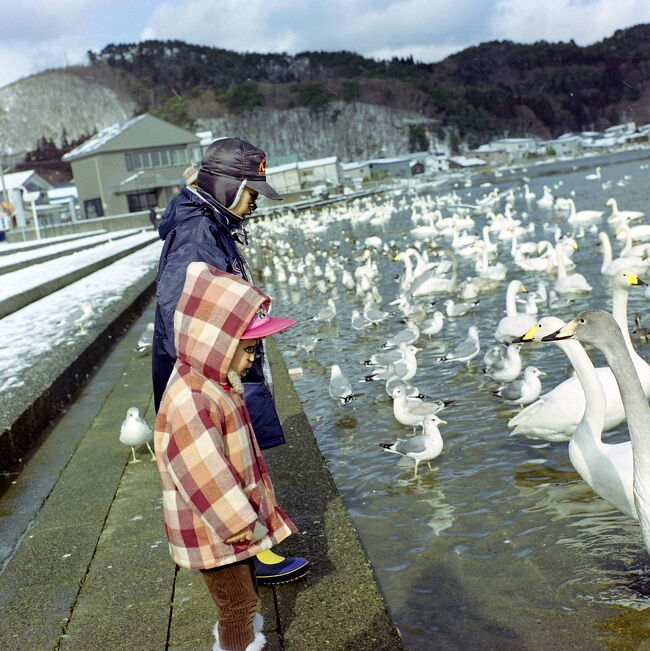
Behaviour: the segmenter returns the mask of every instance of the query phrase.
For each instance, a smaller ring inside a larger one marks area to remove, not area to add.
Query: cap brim
[[[266,197],[270,199],[277,200],[281,200],[284,198],[276,192],[266,181],[260,181],[246,180],[246,186],[256,191]]]
[[[289,328],[298,322],[294,319],[278,317],[270,317],[264,324],[252,329],[248,329],[242,334],[241,339],[254,339],[269,336],[280,332]]]

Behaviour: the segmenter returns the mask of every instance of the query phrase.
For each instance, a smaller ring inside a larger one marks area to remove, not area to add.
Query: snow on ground
[[[99,230],[82,233],[76,233],[48,238],[44,238],[40,240],[30,240],[22,242],[18,242],[10,243],[6,241],[0,242],[0,255],[12,253],[14,252],[31,248],[39,248],[38,244],[47,241],[48,244],[53,243],[72,240],[79,240],[91,236],[107,232],[106,229],[99,229]]]
[[[3,275],[0,285],[0,301],[24,292],[59,277],[125,250],[139,243],[158,237],[151,229],[117,241],[99,245],[89,250],[84,250],[37,264],[12,272]]]
[[[23,385],[26,374],[40,371],[42,358],[64,354],[66,348],[75,346],[77,339],[83,337],[92,340],[94,330],[101,330],[107,325],[101,315],[114,303],[120,299],[128,287],[156,267],[163,242],[157,241],[146,247],[16,312],[0,320],[0,392]]]
[[[47,246],[20,251],[2,256],[0,256],[0,274],[3,267],[14,265],[21,262],[26,262],[53,254],[60,253],[83,246],[90,247],[97,243],[110,241],[143,231],[144,227],[119,231],[106,232],[86,238],[82,240],[77,239],[67,240]]]

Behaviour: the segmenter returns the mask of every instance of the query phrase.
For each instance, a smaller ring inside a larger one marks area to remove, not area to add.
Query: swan
[[[552,208],[554,203],[554,198],[550,188],[544,184],[543,189],[543,193],[542,198],[538,199],[536,203],[538,207],[543,208]]]
[[[620,210],[618,206],[617,201],[614,197],[611,197],[606,200],[605,205],[607,206],[611,206],[612,211],[608,218],[608,222],[621,224],[623,222],[629,222],[643,217],[645,213],[641,211]]]
[[[592,288],[582,274],[576,273],[567,274],[565,260],[564,245],[562,241],[558,241],[555,248],[557,256],[557,271],[558,275],[554,287],[555,291],[559,294],[590,292]]]
[[[600,222],[605,211],[589,210],[583,210],[577,211],[574,200],[570,197],[567,201],[569,206],[569,215],[566,220],[573,225],[579,225],[592,224]]]
[[[638,519],[634,503],[632,482],[633,470],[632,450],[630,441],[612,444],[602,442],[602,433],[605,420],[606,406],[606,397],[599,377],[587,353],[577,340],[550,340],[565,352],[575,370],[586,398],[586,406],[583,416],[570,439],[568,449],[571,462],[575,469],[594,492],[616,508],[634,519]],[[523,341],[543,341],[543,338],[556,332],[566,325],[562,320],[555,317],[544,317],[522,337]]]
[[[633,497],[646,550],[650,553],[650,410],[643,387],[637,374],[624,337],[618,325],[611,315],[601,310],[589,310],[582,313],[558,331],[543,338],[547,341],[571,338],[594,345],[604,354],[618,384],[625,409],[631,443],[633,462]]]
[[[646,224],[641,224],[634,226],[630,226],[628,222],[622,222],[615,231],[615,234],[618,240],[626,240],[629,234],[630,239],[634,242],[642,242],[650,240],[650,225]]]
[[[585,398],[577,377],[573,376],[565,380],[509,420],[508,427],[512,429],[510,435],[524,435],[529,438],[546,440],[555,442],[568,441],[584,413],[585,405]],[[612,279],[613,294],[612,305],[612,313],[622,331],[647,395],[650,396],[650,367],[633,349],[627,328],[627,303],[628,293],[631,287],[647,285],[634,274],[620,274]],[[609,430],[622,422],[625,417],[623,406],[614,377],[609,368],[600,366],[596,371],[602,384],[606,397],[606,410],[604,430]]]
[[[603,259],[600,270],[604,275],[613,276],[621,272],[626,272],[638,274],[642,274],[646,272],[650,264],[650,260],[644,259],[638,256],[626,256],[613,259],[611,243],[606,232],[599,232],[598,237]]]
[[[512,339],[520,336],[522,332],[526,331],[536,323],[535,317],[526,313],[521,313],[517,311],[516,300],[516,294],[520,291],[525,292],[527,291],[523,284],[518,280],[512,280],[508,285],[506,292],[506,316],[500,320],[494,333],[494,337],[497,342],[504,343],[509,343]]]
[[[595,173],[586,174],[585,179],[590,180],[599,180],[601,177],[601,168],[597,165]]]

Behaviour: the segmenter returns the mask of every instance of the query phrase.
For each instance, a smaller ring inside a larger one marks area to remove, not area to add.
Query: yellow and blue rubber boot
[[[310,569],[308,560],[300,557],[283,557],[270,550],[266,550],[259,553],[254,559],[256,579],[258,584],[263,585],[275,585],[292,582],[306,575]]]

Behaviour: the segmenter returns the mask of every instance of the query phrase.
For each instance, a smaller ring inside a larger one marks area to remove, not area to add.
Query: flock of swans
[[[453,387],[439,383],[436,401],[422,394],[414,382],[420,374],[452,363],[493,383],[491,394],[511,411],[507,424],[509,435],[566,444],[571,464],[594,492],[624,514],[639,521],[646,549],[650,552],[650,366],[636,351],[629,332],[628,297],[631,292],[643,293],[650,259],[650,225],[643,224],[643,212],[620,209],[616,198],[610,197],[599,207],[577,210],[575,198],[557,196],[547,185],[538,199],[526,184],[503,190],[495,188],[471,201],[453,192],[399,191],[382,200],[366,198],[323,208],[317,214],[291,213],[252,222],[249,258],[270,294],[281,293],[304,308],[313,305],[303,332],[312,334],[299,346],[313,355],[331,324],[346,318],[346,335],[362,341],[368,331],[385,332],[381,348],[360,351],[363,377],[341,370],[349,359],[330,360],[329,394],[345,408],[369,392],[362,382],[383,384],[393,408],[393,418],[404,427],[404,435],[391,443],[376,442],[388,452],[412,458],[416,478],[419,463],[431,461],[443,452],[440,411],[450,408],[444,419],[453,422]],[[543,391],[544,371],[521,360],[530,349],[549,349],[543,342],[552,342],[565,353],[575,373]],[[590,246],[602,263],[582,274],[575,251]],[[628,420],[629,441],[608,444],[602,434]],[[433,363],[424,370],[417,354],[435,344],[438,348]],[[608,364],[595,367],[582,344],[598,347]],[[589,302],[595,285],[608,287],[609,299],[596,305]],[[497,295],[504,311],[484,311],[485,296],[495,305]],[[397,230],[391,226],[394,214],[407,215]],[[593,308],[573,318],[576,304]],[[457,336],[464,322],[466,337]],[[374,233],[364,238],[359,231]]]

